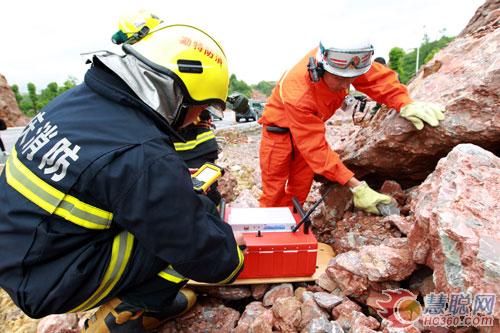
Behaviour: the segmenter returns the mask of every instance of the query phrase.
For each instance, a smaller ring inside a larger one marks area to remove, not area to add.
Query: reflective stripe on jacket
[[[30,201],[49,213],[59,216],[68,221],[89,229],[109,229],[114,215],[111,213],[83,202],[72,196],[64,193],[44,181],[26,167],[19,159],[16,149],[14,148],[11,155],[6,164],[6,179],[8,184]]]
[[[141,270],[129,266],[138,243],[153,255],[163,261],[181,276],[203,282],[229,281],[235,278],[243,266],[243,259],[234,239],[230,226],[206,211],[199,197],[193,190],[190,174],[183,161],[175,151],[164,121],[133,94],[122,82],[95,63],[86,75],[84,83],[68,91],[55,99],[39,112],[22,133],[0,178],[0,285],[23,311],[32,317],[41,317],[53,313],[83,310],[95,306],[109,295],[127,287],[122,284],[124,280],[131,282]]]
[[[185,142],[178,141],[175,137],[174,144],[175,149],[184,160],[189,164],[189,161],[205,158],[207,160],[215,160],[218,156],[218,149],[219,149],[214,132],[209,128],[193,125],[191,125],[179,131],[180,136],[184,137]]]
[[[203,143],[213,139],[215,139],[215,134],[210,130],[197,134],[195,138],[191,140],[187,140],[185,143],[181,142],[174,142],[174,146],[176,151],[180,152],[183,151],[192,150],[198,147]]]

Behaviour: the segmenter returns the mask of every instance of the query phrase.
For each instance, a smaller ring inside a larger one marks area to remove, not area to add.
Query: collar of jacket
[[[148,115],[163,132],[170,136],[173,135],[176,141],[184,142],[185,140],[174,130],[163,116],[154,110],[141,100],[125,82],[111,70],[102,63],[99,58],[95,57],[94,56],[91,68],[85,73],[84,81],[94,92],[120,104],[128,106],[141,111]]]
[[[142,101],[159,114],[172,126],[177,119],[183,102],[183,94],[179,85],[169,76],[156,71],[132,55],[128,54],[123,56],[111,53],[100,55],[96,55],[95,58],[99,59],[102,63],[123,80],[130,88]]]
[[[344,100],[342,99],[346,96],[346,91],[344,90],[335,91],[331,91],[327,84],[325,83],[324,78],[320,78],[322,79],[315,85],[316,93],[318,97],[318,100],[322,100],[325,105],[330,106],[332,105],[334,101]]]

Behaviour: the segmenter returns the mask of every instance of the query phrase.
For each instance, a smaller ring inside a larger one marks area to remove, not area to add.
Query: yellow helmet
[[[225,102],[228,93],[229,75],[226,57],[223,50],[217,41],[200,29],[187,25],[177,24],[173,25],[161,26],[149,32],[145,37],[133,44],[125,43],[123,47],[124,52],[134,56],[155,70],[172,78],[179,84],[185,96],[187,103],[196,104],[207,104],[217,108],[221,113],[225,108]]]
[[[153,14],[149,12],[144,10],[140,10],[140,11],[123,15],[120,17],[118,25],[119,30],[112,36],[113,43],[117,44],[121,44],[127,42],[132,44],[142,38],[153,29],[163,22],[160,18]]]

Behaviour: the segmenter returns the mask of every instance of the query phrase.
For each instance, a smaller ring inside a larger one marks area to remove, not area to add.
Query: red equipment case
[[[304,235],[304,224],[295,232],[288,231],[280,232],[269,232],[263,231],[259,233],[255,232],[243,233],[247,246],[247,253],[245,257],[245,267],[237,279],[267,278],[280,277],[301,277],[310,276],[314,274],[316,270],[316,266],[318,250],[318,243],[312,231]],[[228,222],[231,209],[231,207],[226,207],[224,214],[224,220]],[[296,224],[301,220],[301,216],[290,208]]]

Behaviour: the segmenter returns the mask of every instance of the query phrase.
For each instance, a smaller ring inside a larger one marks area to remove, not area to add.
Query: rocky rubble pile
[[[314,284],[292,284],[210,287],[196,287],[201,300],[192,311],[162,327],[159,332],[360,332],[396,332],[390,321],[379,316],[380,305],[387,297],[382,291],[404,288],[418,296],[420,300],[431,292],[497,293],[500,282],[500,263],[497,255],[500,243],[498,219],[500,192],[500,159],[482,148],[469,144],[456,146],[440,163],[421,186],[404,191],[396,182],[387,181],[380,191],[392,194],[404,214],[380,217],[352,211],[351,200],[346,193],[341,200],[340,188],[330,194],[322,210],[336,212],[328,216],[318,214],[314,219],[314,227],[319,239],[332,245],[338,255],[330,261],[327,269]],[[439,331],[439,328],[425,327],[417,320],[413,326],[405,328],[404,332],[422,332]],[[463,328],[456,331],[464,332],[468,331]]]
[[[294,288],[291,284],[286,283],[273,286],[262,285],[251,287],[219,287],[227,290],[219,294],[219,300],[203,300],[197,304],[194,310],[162,327],[159,332],[163,333],[172,332],[229,332],[244,333],[249,332],[260,333],[277,331],[282,332],[341,332],[345,329],[376,329],[380,327],[379,322],[373,317],[364,315],[361,311],[361,307],[347,298],[330,293],[317,286],[300,287]],[[235,301],[239,297],[249,300],[242,313],[223,305],[220,298]],[[239,291],[227,294],[229,288]],[[255,293],[255,289],[260,289],[260,293]]]
[[[491,293],[498,295],[500,283],[500,262],[498,255],[500,248],[500,227],[498,218],[500,210],[500,159],[488,151],[471,144],[463,144],[457,146],[439,162],[435,171],[418,187],[406,192],[406,197],[400,193],[398,203],[409,205],[408,216],[373,217],[360,212],[354,214],[349,211],[343,215],[325,219],[323,214],[318,214],[314,221],[316,229],[320,226],[320,240],[331,244],[338,254],[329,265],[325,275],[335,283],[321,281],[320,285],[333,290],[333,286],[339,287],[342,293],[370,306],[383,289],[406,288],[423,297],[431,292],[482,294]],[[325,211],[339,211],[331,199],[321,208]],[[498,321],[500,305],[497,300],[494,316]]]
[[[405,288],[422,297],[432,292],[498,293],[500,284],[500,264],[498,257],[500,234],[498,219],[500,196],[500,159],[482,148],[469,144],[463,144],[456,147],[438,163],[436,170],[418,188],[405,192],[394,182],[386,182],[384,191],[395,193],[400,205],[411,205],[407,216],[375,217],[358,212],[352,213],[350,209],[323,222],[322,238],[336,249],[338,255],[330,261],[327,269],[314,284],[299,283],[295,284],[207,287],[194,287],[199,295],[199,302],[190,312],[165,324],[157,332],[235,332],[239,333],[304,332],[445,332],[446,330],[424,326],[418,321],[403,330],[392,328],[390,319],[382,319],[376,312],[381,309],[378,303],[386,299],[382,291]],[[40,322],[38,332],[62,332],[43,328],[54,327],[59,323],[65,332],[77,332],[78,315],[48,316]],[[456,332],[474,332],[472,328],[457,328]]]

